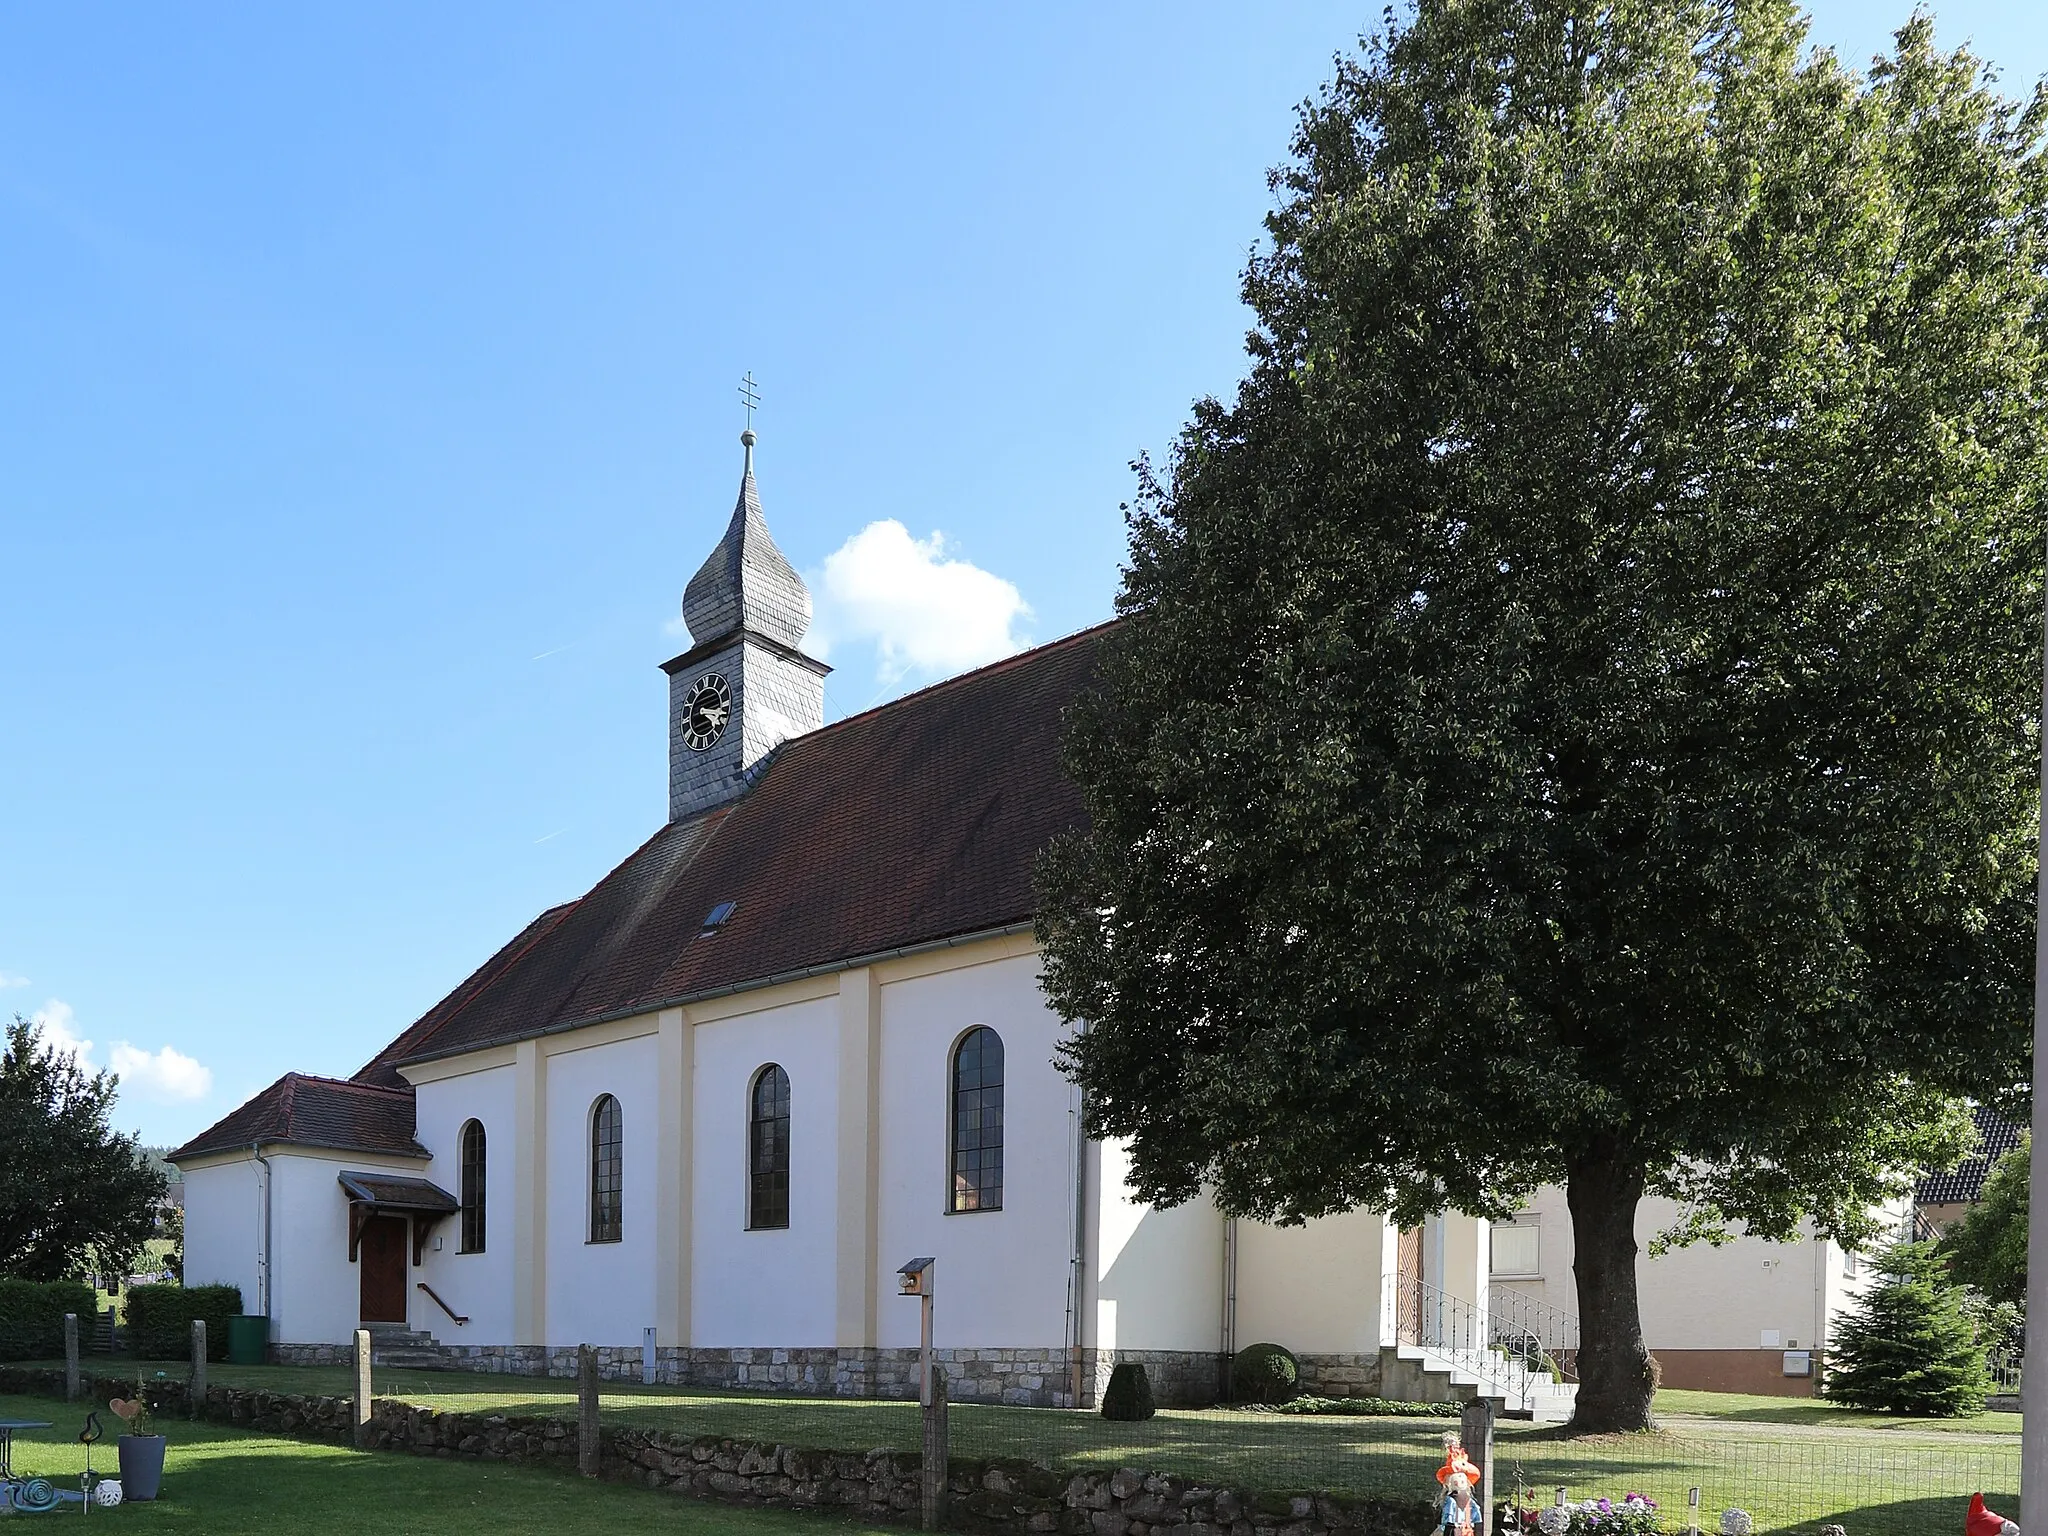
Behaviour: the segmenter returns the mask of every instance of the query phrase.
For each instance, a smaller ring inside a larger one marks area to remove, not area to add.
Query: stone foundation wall
[[[1297,1356],[1301,1370],[1300,1383],[1303,1392],[1323,1397],[1376,1397],[1385,1395],[1381,1352],[1376,1350],[1370,1354],[1355,1353],[1302,1354]]]
[[[1221,1363],[1216,1355],[1192,1352],[1088,1350],[1081,1352],[1081,1402],[1074,1403],[1072,1353],[1065,1348],[937,1349],[952,1401],[1030,1407],[1096,1407],[1115,1362],[1134,1359],[1145,1363],[1156,1401],[1168,1406],[1204,1406],[1217,1401]],[[911,1398],[918,1394],[917,1349],[799,1348],[657,1348],[654,1379],[666,1385],[842,1397]],[[432,1352],[443,1369],[499,1374],[574,1378],[578,1367],[575,1347],[445,1344],[403,1346],[407,1362]],[[279,1343],[269,1347],[274,1364],[343,1365],[354,1362],[354,1345]],[[598,1371],[604,1379],[640,1381],[645,1373],[643,1348],[636,1346],[597,1346]]]
[[[1414,1500],[1345,1502],[1322,1496],[1260,1496],[1130,1469],[1063,1473],[1026,1461],[953,1459],[948,1464],[952,1528],[973,1532],[1028,1532],[1064,1536],[1407,1536],[1430,1525],[1433,1507]],[[600,1436],[601,1477],[725,1503],[840,1510],[859,1519],[914,1525],[919,1519],[921,1458],[913,1453],[813,1449],[628,1429],[609,1429]],[[577,1454],[576,1426],[567,1420],[442,1412],[379,1399],[361,1436],[356,1435],[352,1400],[211,1387],[198,1407],[198,1418],[269,1433],[438,1457],[464,1457],[572,1468]],[[0,1392],[62,1397],[62,1371],[0,1366]],[[149,1383],[152,1409],[168,1417],[189,1416],[195,1406],[184,1382]],[[84,1390],[98,1401],[135,1390],[132,1382],[89,1377]]]

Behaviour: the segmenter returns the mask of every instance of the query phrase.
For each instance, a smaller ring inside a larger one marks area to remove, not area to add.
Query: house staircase
[[[1498,1413],[1544,1422],[1569,1420],[1578,1388],[1574,1372],[1578,1341],[1577,1317],[1512,1291],[1494,1290],[1488,1307],[1481,1308],[1410,1275],[1386,1277],[1383,1337],[1396,1341],[1381,1348],[1382,1395],[1399,1400],[1455,1402],[1484,1397],[1495,1400]]]
[[[436,1340],[430,1333],[410,1329],[401,1324],[369,1323],[364,1325],[371,1335],[371,1359],[373,1365],[409,1369],[436,1369],[444,1367],[445,1361]]]

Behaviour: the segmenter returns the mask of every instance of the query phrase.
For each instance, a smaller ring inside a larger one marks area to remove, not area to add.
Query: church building
[[[767,531],[747,432],[738,505],[682,600],[693,645],[668,663],[668,820],[585,895],[541,913],[348,1080],[289,1073],[171,1155],[185,1175],[187,1280],[237,1283],[281,1362],[336,1360],[367,1325],[383,1358],[468,1369],[569,1374],[577,1344],[599,1346],[608,1373],[692,1385],[848,1395],[914,1395],[919,1304],[897,1296],[900,1265],[935,1258],[937,1341],[955,1400],[1091,1407],[1116,1360],[1141,1359],[1162,1402],[1213,1401],[1229,1353],[1258,1340],[1294,1349],[1310,1387],[1335,1394],[1538,1396],[1550,1379],[1504,1381],[1489,1308],[1487,1224],[1454,1213],[1404,1234],[1370,1211],[1285,1229],[1226,1219],[1204,1199],[1161,1211],[1131,1198],[1123,1147],[1084,1136],[1078,1092],[1054,1066],[1067,1029],[1041,992],[1032,877],[1037,851],[1085,814],[1058,761],[1062,711],[1088,684],[1107,626],[1061,639],[827,726],[822,663],[804,652],[811,597]]]

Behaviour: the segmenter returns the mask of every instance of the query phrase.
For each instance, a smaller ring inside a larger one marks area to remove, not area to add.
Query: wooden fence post
[[[1463,1406],[1459,1434],[1467,1456],[1480,1467],[1480,1486],[1471,1489],[1474,1499],[1480,1508],[1481,1522],[1477,1536],[1492,1536],[1495,1491],[1494,1416],[1492,1399],[1477,1395]]]
[[[207,1388],[208,1325],[204,1319],[193,1319],[191,1326],[191,1365],[189,1391],[191,1418],[199,1419]]]
[[[367,1443],[370,1418],[372,1393],[372,1340],[368,1329],[358,1329],[355,1333],[355,1382],[354,1415],[356,1444],[361,1447]]]
[[[600,1470],[600,1441],[598,1372],[596,1352],[591,1345],[579,1345],[578,1360],[579,1434],[578,1445],[578,1471],[585,1477],[597,1478]]]
[[[929,1399],[923,1406],[923,1439],[921,1477],[922,1529],[931,1532],[943,1530],[946,1522],[949,1490],[947,1400],[946,1374],[935,1362],[931,1368]]]
[[[81,1376],[79,1322],[77,1314],[68,1312],[64,1316],[65,1379],[66,1401],[75,1402],[81,1394]]]

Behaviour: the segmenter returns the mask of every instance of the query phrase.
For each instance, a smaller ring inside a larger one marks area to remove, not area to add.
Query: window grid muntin
[[[790,1084],[787,1075],[779,1065],[771,1063],[756,1073],[749,1100],[748,1158],[749,1176],[747,1229],[751,1230],[775,1230],[789,1227],[791,1114]]]
[[[479,1253],[486,1251],[487,1227],[487,1141],[485,1129],[480,1121],[472,1119],[462,1129],[460,1143],[460,1200],[461,1208],[459,1253]]]
[[[948,1209],[957,1212],[1001,1210],[1003,1201],[1003,1115],[1004,1055],[1001,1037],[987,1026],[978,1026],[964,1035],[955,1050],[951,1080],[951,1175]]]
[[[606,1093],[598,1099],[593,1108],[591,1124],[591,1162],[590,1243],[622,1241],[622,1116],[617,1099]]]

